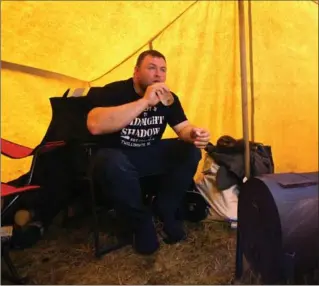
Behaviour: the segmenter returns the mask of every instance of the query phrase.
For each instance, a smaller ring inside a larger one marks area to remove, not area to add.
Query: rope
[[[87,87],[90,84],[86,81],[62,74],[41,69],[24,65],[19,64],[11,62],[9,62],[1,60],[1,68],[13,71],[17,71],[20,72],[34,75],[46,78],[58,80],[67,80],[76,83],[74,84],[79,84],[83,85],[84,83]]]

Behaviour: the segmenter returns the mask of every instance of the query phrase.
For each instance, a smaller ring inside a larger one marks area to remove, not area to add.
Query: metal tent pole
[[[245,175],[247,179],[250,177],[250,160],[249,137],[249,131],[248,108],[247,84],[246,54],[245,30],[245,25],[244,18],[245,20],[244,7],[244,0],[238,0],[239,21],[239,25],[240,55],[240,62],[241,78],[242,110],[242,114],[243,134],[245,145]]]
[[[245,175],[247,179],[250,177],[250,160],[249,137],[248,107],[247,84],[246,56],[245,28],[245,23],[244,4],[243,0],[238,0],[239,26],[240,55],[241,82],[242,114],[243,134],[245,145]],[[242,239],[241,234],[240,223],[238,220],[237,231],[237,238],[236,257],[236,261],[235,280],[232,282],[235,284],[241,284],[237,281],[241,279],[246,264],[244,258],[242,246]],[[240,194],[239,197],[240,200]],[[238,216],[239,219],[239,213]]]

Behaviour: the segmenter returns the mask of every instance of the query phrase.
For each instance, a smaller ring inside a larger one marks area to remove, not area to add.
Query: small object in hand
[[[157,93],[158,96],[160,100],[164,106],[169,106],[173,104],[174,102],[174,98],[171,92],[166,92],[162,93]]]

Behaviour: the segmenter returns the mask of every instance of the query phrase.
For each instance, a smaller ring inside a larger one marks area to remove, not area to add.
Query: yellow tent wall
[[[148,48],[148,41],[152,39],[153,48],[165,53],[168,64],[168,85],[180,98],[189,118],[194,124],[207,127],[211,131],[213,144],[221,135],[228,134],[238,138],[242,136],[238,12],[237,1],[220,1],[124,2],[26,1],[1,1],[1,46],[2,60],[42,69],[48,71],[46,78],[1,68],[2,137],[32,147],[40,142],[49,123],[51,116],[48,98],[61,95],[68,88],[83,86],[102,86],[109,82],[131,77],[138,52]],[[302,171],[313,171],[318,169],[318,5],[311,1],[252,1],[254,99],[254,139],[272,146],[277,172]],[[30,160],[13,161],[2,157],[2,181],[12,179],[29,170]],[[50,72],[54,72],[77,78],[78,82],[66,77],[55,78]],[[172,131],[168,130],[164,137],[173,136]],[[247,2],[245,2],[246,16],[247,12]],[[248,26],[246,32],[248,41]]]

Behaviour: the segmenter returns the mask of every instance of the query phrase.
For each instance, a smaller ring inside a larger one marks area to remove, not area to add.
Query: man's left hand
[[[208,130],[201,128],[193,127],[195,128],[192,128],[190,135],[192,139],[194,145],[198,148],[203,149],[206,147],[210,140],[210,134]]]

